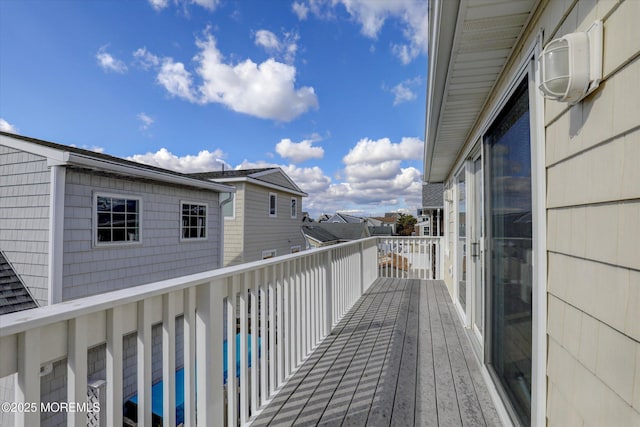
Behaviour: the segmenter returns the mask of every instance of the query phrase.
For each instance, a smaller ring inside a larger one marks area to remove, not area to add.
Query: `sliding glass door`
[[[532,204],[530,131],[528,86],[526,79],[515,91],[485,136],[485,144],[487,156],[487,180],[486,195],[489,254],[487,258],[489,297],[490,306],[488,316],[490,331],[489,365],[518,416],[525,425],[530,424],[531,410],[532,350]]]

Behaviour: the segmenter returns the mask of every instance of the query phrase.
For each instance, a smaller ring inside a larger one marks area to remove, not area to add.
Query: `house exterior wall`
[[[305,248],[305,240],[301,230],[302,220],[302,198],[288,193],[262,187],[247,183],[245,187],[244,199],[246,204],[244,213],[245,227],[244,262],[262,260],[262,251],[275,249],[278,256],[291,253],[291,248],[299,245],[301,250]],[[269,193],[277,193],[277,217],[269,217]],[[291,218],[290,206],[292,197],[297,198],[297,218]]]
[[[637,24],[640,13],[640,2],[634,0],[612,1],[583,0],[568,2],[550,0],[541,4],[516,47],[470,135],[474,135],[486,124],[509,84],[515,79],[519,64],[527,57],[540,29],[544,29],[544,44],[568,33],[585,30],[598,18],[604,23],[603,81],[595,92],[574,106],[550,100],[544,102],[545,165],[543,173],[546,177],[547,308],[546,413],[548,425],[640,425],[640,256],[640,99],[640,35]],[[454,245],[456,222],[453,204],[447,202],[448,217],[447,224],[448,252],[445,256],[445,281],[453,296],[453,278],[447,271],[456,268]],[[459,162],[450,172],[448,183],[451,189]],[[463,151],[477,141],[469,139]]]
[[[597,18],[604,23],[603,82],[595,92],[577,105],[567,108],[566,104],[547,101],[545,107],[547,193],[548,303],[548,380],[547,413],[550,424],[640,425],[640,255],[640,113],[640,34],[637,23],[640,12],[640,2],[633,0],[616,2],[580,1],[567,10],[566,20],[554,23],[550,10],[543,13],[541,20],[546,28],[561,25],[554,37],[585,29]]]
[[[223,266],[228,266],[243,263],[244,237],[244,230],[245,220],[244,216],[245,204],[245,184],[241,182],[233,183],[236,188],[236,192],[234,197],[235,209],[233,218],[225,218],[224,223],[224,262]]]
[[[70,169],[66,173],[63,273],[63,301],[213,269],[219,267],[219,221],[218,194],[214,192],[140,181]],[[93,243],[93,197],[96,192],[141,197],[141,243],[96,248]],[[181,241],[181,201],[206,203],[208,207],[207,218],[207,240]]]
[[[48,301],[48,253],[50,174],[46,158],[19,151],[0,144],[0,247],[39,305],[46,305]]]

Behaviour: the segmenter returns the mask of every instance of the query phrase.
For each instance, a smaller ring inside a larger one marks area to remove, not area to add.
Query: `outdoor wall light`
[[[539,60],[540,84],[539,88],[546,98],[574,104],[578,102],[597,88],[602,78],[602,21],[595,21],[586,32],[580,32],[572,33],[551,41],[544,48]]]

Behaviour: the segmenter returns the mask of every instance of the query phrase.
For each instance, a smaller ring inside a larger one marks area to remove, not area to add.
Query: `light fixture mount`
[[[574,32],[553,40],[546,45],[539,59],[539,88],[546,98],[568,103],[575,104],[592,92],[598,87],[602,78],[602,64],[603,28],[602,21],[596,21],[584,32]]]

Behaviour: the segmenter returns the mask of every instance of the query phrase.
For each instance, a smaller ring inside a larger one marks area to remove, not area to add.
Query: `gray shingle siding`
[[[432,183],[428,184],[423,184],[422,195],[422,206],[425,208],[442,208],[444,205],[443,199],[444,185],[443,183]]]
[[[33,296],[40,305],[46,305],[48,301],[48,244],[50,175],[45,158],[0,145],[0,248],[3,252]]]
[[[66,172],[63,277],[63,300],[67,300],[214,269],[218,267],[219,239],[219,219],[218,194],[210,191],[138,181],[70,169]],[[141,207],[141,244],[117,245],[110,247],[93,247],[93,199],[94,193],[119,194],[138,197],[142,200]],[[207,224],[208,239],[200,241],[181,241],[181,201],[208,203]]]

